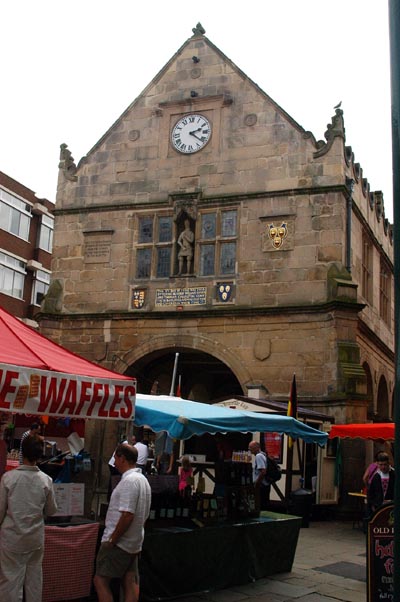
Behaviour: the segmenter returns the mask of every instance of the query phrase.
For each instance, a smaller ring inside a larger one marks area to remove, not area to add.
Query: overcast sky
[[[373,190],[383,190],[386,215],[392,222],[391,118],[388,13],[387,0],[253,0],[237,3],[232,0],[203,0],[196,3],[179,0],[67,0],[0,0],[0,16],[2,45],[0,119],[0,170],[32,189],[37,195],[55,201],[60,143],[67,143],[77,164],[188,38],[197,22],[201,22],[209,39],[301,125],[321,140],[334,112],[333,106],[342,101],[346,132],[346,144],[350,145]]]

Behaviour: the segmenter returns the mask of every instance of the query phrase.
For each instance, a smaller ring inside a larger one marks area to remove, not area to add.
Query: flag
[[[292,417],[297,419],[297,395],[296,380],[295,375],[294,373],[291,386],[288,404],[287,412],[287,416]]]
[[[179,375],[178,380],[178,382],[176,394],[177,397],[181,397],[181,375]]]
[[[287,411],[287,416],[292,417],[297,419],[297,391],[295,374],[294,373],[291,386],[288,404]],[[293,441],[292,437],[288,437],[288,444],[290,449],[293,445]]]

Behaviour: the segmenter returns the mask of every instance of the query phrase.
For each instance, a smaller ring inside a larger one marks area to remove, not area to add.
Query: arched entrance
[[[373,392],[372,376],[371,371],[367,362],[363,362],[363,368],[365,372],[366,376],[367,384],[367,398],[368,402],[367,413],[367,417],[369,420],[373,420],[375,413],[374,405]]]
[[[377,398],[377,416],[375,421],[380,422],[389,420],[389,399],[387,383],[385,377],[382,375],[379,381],[378,391]]]
[[[220,360],[207,353],[182,347],[171,349],[160,349],[149,353],[134,362],[125,373],[134,376],[137,380],[137,389],[139,393],[149,394],[156,386],[158,394],[169,394],[170,392],[176,353],[179,353],[176,376],[176,381],[174,394],[178,393],[177,388],[180,376],[181,388],[181,396],[185,398],[203,402],[208,402],[223,396],[234,394],[243,396],[243,390],[237,378],[229,367]]]

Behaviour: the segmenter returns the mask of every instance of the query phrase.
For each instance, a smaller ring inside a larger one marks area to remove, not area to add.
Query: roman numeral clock
[[[209,142],[211,135],[211,125],[207,118],[199,114],[189,114],[179,119],[172,130],[171,137],[172,146],[180,153],[189,154],[195,153],[201,150]]]

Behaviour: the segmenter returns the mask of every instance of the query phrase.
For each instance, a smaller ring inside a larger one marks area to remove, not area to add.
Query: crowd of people
[[[52,479],[37,466],[43,455],[43,438],[40,434],[40,424],[34,423],[21,437],[18,468],[2,474],[0,482],[0,600],[10,602],[36,602],[42,599],[42,564],[44,549],[45,519],[57,513],[57,507]],[[151,489],[145,474],[148,450],[146,445],[133,438],[129,443],[127,439],[117,446],[112,459],[112,464],[120,478],[111,495],[105,520],[105,526],[96,560],[94,584],[99,602],[112,602],[113,596],[110,586],[111,579],[121,579],[125,602],[137,602],[139,598],[139,584],[138,561],[144,537],[144,525],[149,515],[151,500]]]
[[[25,602],[36,602],[41,599],[45,517],[56,514],[57,510],[52,479],[39,469],[37,465],[43,454],[43,441],[38,423],[34,423],[21,437],[18,469],[3,473],[0,482],[0,600],[19,602],[24,598]],[[112,579],[119,578],[124,592],[124,602],[137,602],[139,598],[139,581],[138,560],[144,538],[144,525],[150,513],[151,499],[151,489],[147,476],[149,448],[137,435],[125,439],[118,445],[109,461],[110,480],[117,477],[110,490],[109,503],[105,520],[105,526],[96,560],[94,584],[99,602],[112,602],[113,596],[110,586]],[[381,451],[376,454],[375,461],[366,468],[363,479],[366,490],[368,516],[372,515],[383,504],[394,499],[395,474],[388,453]],[[271,484],[267,478],[268,456],[261,448],[259,441],[250,441],[248,448],[253,457],[253,480],[258,508],[263,509],[268,505]],[[151,472],[159,474],[170,474],[174,465],[173,443],[166,433],[161,433],[156,436]],[[182,496],[191,493],[193,485],[193,471],[189,456],[182,456],[178,472],[178,489]]]

